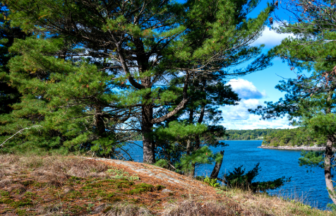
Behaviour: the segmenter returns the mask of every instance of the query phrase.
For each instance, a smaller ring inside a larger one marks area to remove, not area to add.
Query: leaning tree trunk
[[[336,195],[334,187],[331,176],[331,161],[333,157],[333,149],[332,151],[333,143],[333,139],[328,137],[328,139],[325,152],[324,170],[326,186],[330,197],[335,205],[336,203]]]
[[[218,175],[221,168],[224,157],[224,151],[220,151],[220,153],[222,157],[223,158],[219,161],[216,161],[215,167],[214,168],[211,174],[210,178],[214,179],[218,178]]]
[[[334,139],[333,135],[326,137],[328,138],[325,151],[324,170],[326,186],[330,197],[335,205],[336,203],[336,196],[334,186],[332,181],[331,172],[331,161],[333,157],[333,144],[335,140]],[[327,105],[326,114],[331,113],[333,91],[329,91],[327,101]]]

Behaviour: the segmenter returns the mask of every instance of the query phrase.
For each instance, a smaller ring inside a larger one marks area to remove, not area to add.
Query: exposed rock
[[[262,145],[262,146],[257,147],[259,148],[266,149],[283,150],[302,151],[300,150],[311,151],[324,151],[325,149],[325,147],[313,146],[278,146],[278,147]],[[336,148],[333,148],[333,151],[336,151]]]
[[[164,189],[160,192],[165,193],[172,193],[172,191],[168,189]]]

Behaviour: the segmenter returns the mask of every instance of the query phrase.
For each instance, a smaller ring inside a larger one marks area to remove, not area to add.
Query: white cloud
[[[265,96],[265,94],[261,93],[253,84],[252,82],[242,79],[231,79],[228,83],[232,88],[239,96],[242,99],[259,99]]]
[[[276,129],[281,129],[296,128],[288,123],[290,123],[287,118],[283,118],[268,120],[261,120],[259,116],[251,114],[250,114],[248,119],[244,119],[232,122],[233,121],[228,120],[228,119],[223,121],[223,126],[227,128],[228,129],[267,129],[271,128]]]
[[[290,128],[295,128],[289,124],[289,119],[285,118],[266,120],[262,120],[260,116],[249,113],[247,109],[254,109],[260,105],[264,106],[264,102],[261,99],[265,97],[265,93],[260,92],[253,84],[252,82],[242,79],[232,79],[227,83],[230,84],[233,90],[238,93],[238,94],[241,99],[237,106],[226,106],[222,108],[223,119],[223,126],[229,129],[253,129],[276,128],[283,128],[281,129]]]
[[[280,34],[278,33],[274,30],[268,27],[265,27],[264,32],[263,30],[262,35],[251,45],[257,45],[264,44],[267,46],[275,46],[280,44],[282,40],[290,36],[293,36],[293,34],[287,34],[289,33],[284,34]],[[279,23],[275,22],[273,25],[275,28],[279,26]]]
[[[258,107],[256,106],[261,105],[261,102],[259,100],[255,99],[246,99],[248,100],[242,99],[237,106],[228,106],[223,109],[224,120],[237,121],[244,120],[248,120],[250,115],[250,114],[248,111],[248,109],[252,109]]]

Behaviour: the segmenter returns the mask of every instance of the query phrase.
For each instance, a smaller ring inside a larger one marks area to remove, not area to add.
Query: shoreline
[[[264,145],[257,147],[259,148],[266,149],[279,150],[283,150],[296,151],[300,151],[304,150],[309,151],[324,151],[325,149],[325,147],[309,146],[294,146],[296,147],[290,146],[281,146],[277,147],[269,146],[262,146]],[[333,151],[336,151],[336,148],[333,148]]]

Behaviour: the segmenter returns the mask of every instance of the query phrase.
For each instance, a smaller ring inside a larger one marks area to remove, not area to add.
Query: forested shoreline
[[[312,135],[308,129],[302,128],[297,128],[293,129],[289,129],[275,130],[265,136],[262,143],[263,146],[268,146],[277,147],[286,146],[290,147],[299,146],[311,146],[321,147],[326,145],[327,139],[323,136],[317,136]]]
[[[224,140],[263,140],[265,136],[266,136],[275,132],[283,129],[255,129],[251,130],[227,130],[226,133],[228,135],[219,138],[219,139]]]

